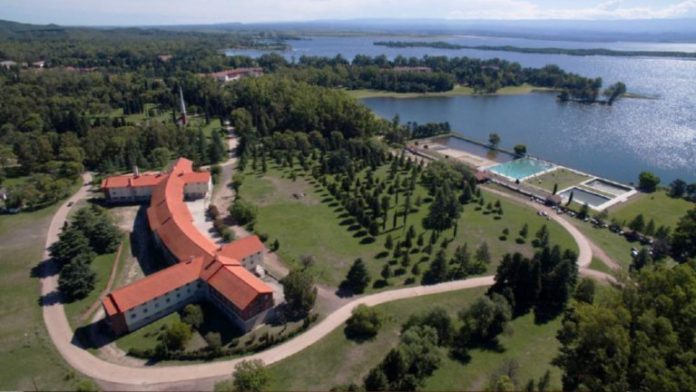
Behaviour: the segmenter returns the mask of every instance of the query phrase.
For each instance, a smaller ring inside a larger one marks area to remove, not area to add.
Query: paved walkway
[[[135,367],[107,362],[94,356],[75,340],[61,303],[56,301],[43,307],[43,314],[47,329],[54,344],[65,360],[78,371],[96,380],[110,389],[132,390],[155,389],[182,389],[200,388],[202,384],[211,385],[213,381],[229,377],[238,363],[245,359],[259,359],[268,364],[280,361],[312,345],[340,326],[350,317],[352,309],[361,303],[372,306],[392,301],[471,288],[490,286],[493,282],[493,276],[486,276],[428,286],[419,286],[386,291],[353,299],[338,308],[308,331],[284,343],[252,356],[219,362],[157,367]],[[551,217],[568,231],[578,243],[579,253],[578,261],[582,274],[602,279],[610,279],[609,275],[586,269],[592,258],[591,246],[583,235],[571,224],[554,213]],[[88,186],[84,186],[59,208],[50,225],[46,241],[46,248],[56,240],[70,209],[68,202],[74,203],[87,197]],[[46,265],[46,277],[41,279],[41,293],[45,296],[57,295],[57,267],[49,261]],[[91,175],[88,173],[83,176],[86,182],[91,181]],[[504,197],[512,197],[501,192],[493,191]],[[538,209],[544,208],[536,204],[529,203]],[[48,260],[48,250],[43,256]]]

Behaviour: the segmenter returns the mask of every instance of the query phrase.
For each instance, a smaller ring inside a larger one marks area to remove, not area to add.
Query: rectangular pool
[[[602,192],[617,196],[621,195],[632,190],[631,188],[600,179],[595,179],[588,182],[584,185]]]
[[[488,160],[501,163],[508,162],[514,159],[514,155],[503,151],[496,150],[484,145],[453,136],[446,136],[432,139],[432,142],[445,146],[454,150],[462,151],[473,155],[488,159]]]
[[[551,163],[537,159],[528,157],[525,157],[504,163],[488,168],[489,171],[509,178],[515,180],[519,180],[521,181],[531,176],[547,171],[556,167],[556,166]]]
[[[587,204],[592,207],[597,207],[611,200],[607,197],[579,188],[575,187],[560,193],[561,197],[567,200],[570,196],[572,192],[573,196],[573,201],[574,201],[580,204]]]

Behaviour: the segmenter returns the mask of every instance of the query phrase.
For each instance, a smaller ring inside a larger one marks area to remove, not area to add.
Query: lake
[[[660,176],[664,185],[677,177],[691,182],[696,181],[696,61],[670,58],[546,55],[464,49],[454,50],[427,48],[390,48],[372,45],[373,41],[388,40],[443,41],[466,45],[510,45],[526,47],[605,48],[620,50],[663,50],[696,51],[696,44],[552,41],[524,39],[460,36],[412,38],[373,36],[354,37],[317,37],[289,42],[294,49],[280,53],[290,60],[302,56],[333,56],[340,54],[350,60],[357,54],[416,57],[425,55],[462,56],[482,58],[501,58],[535,68],[554,63],[568,71],[591,77],[602,77],[606,86],[617,81],[625,82],[630,92],[652,96],[658,99],[622,99],[612,107],[557,102],[553,94],[531,94],[519,96],[424,98],[407,99],[369,98],[362,101],[380,116],[391,118],[398,113],[402,121],[433,122],[449,121],[453,129],[469,137],[485,141],[490,132],[501,134],[503,147],[511,147],[518,143],[527,144],[530,154],[618,181],[635,182],[640,171],[649,170]],[[228,51],[228,54],[261,55],[260,51]]]

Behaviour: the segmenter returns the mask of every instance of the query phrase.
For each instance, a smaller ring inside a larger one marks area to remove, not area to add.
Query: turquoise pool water
[[[522,180],[526,178],[553,168],[555,165],[541,160],[525,157],[491,167],[487,170],[515,180]]]

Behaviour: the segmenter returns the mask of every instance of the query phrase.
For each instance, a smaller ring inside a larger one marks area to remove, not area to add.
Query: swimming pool
[[[632,190],[630,187],[624,186],[614,183],[600,179],[595,179],[585,184],[586,186],[597,190],[601,192],[607,193],[612,195],[619,196],[623,194]]]
[[[609,198],[577,187],[574,187],[561,193],[560,192],[560,196],[567,200],[570,196],[572,192],[573,196],[573,201],[574,201],[580,204],[587,204],[592,207],[597,207],[605,203],[610,200]]]
[[[512,179],[521,181],[529,177],[549,170],[555,168],[554,164],[544,161],[528,157],[518,159],[488,168],[489,171]]]

